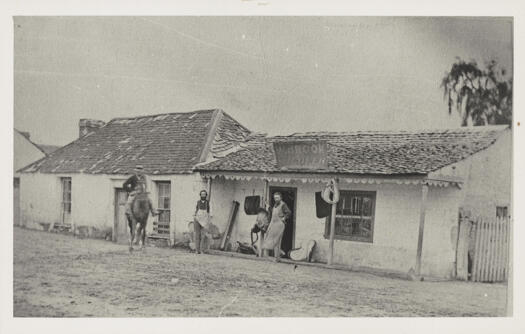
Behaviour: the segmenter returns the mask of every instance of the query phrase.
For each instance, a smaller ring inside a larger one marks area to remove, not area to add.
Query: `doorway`
[[[297,188],[287,187],[269,187],[270,197],[270,206],[273,207],[274,203],[274,195],[277,191],[282,194],[282,199],[287,205],[291,211],[291,215],[288,222],[286,223],[281,244],[281,249],[285,252],[287,257],[290,250],[294,249],[295,231],[296,203]]]
[[[128,194],[124,189],[120,188],[116,188],[115,191],[114,203],[115,207],[115,213],[113,233],[112,238],[114,242],[119,243],[127,243],[130,237],[128,225],[126,216],[125,215],[125,208],[127,200]]]

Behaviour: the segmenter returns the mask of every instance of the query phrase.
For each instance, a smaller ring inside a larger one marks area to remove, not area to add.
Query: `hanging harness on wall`
[[[247,215],[255,215],[257,214],[260,207],[261,197],[259,196],[247,196],[246,198],[245,196],[244,206],[244,210]]]
[[[321,192],[316,192],[315,195],[316,215],[317,218],[325,218],[329,216],[331,212],[331,205],[322,199]]]

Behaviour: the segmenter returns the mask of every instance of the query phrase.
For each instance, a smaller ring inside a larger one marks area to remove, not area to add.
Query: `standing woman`
[[[283,252],[281,249],[281,242],[285,227],[287,221],[291,215],[291,212],[286,203],[282,201],[282,197],[281,193],[277,192],[274,195],[274,205],[271,211],[271,215],[270,224],[267,231],[262,247],[264,251],[273,250],[274,252],[274,257],[278,260]]]
[[[197,202],[196,209],[194,216],[194,230],[195,252],[200,255],[201,251],[201,241],[202,229],[208,229],[209,225],[210,215],[210,206],[209,202],[207,198],[207,190],[201,190],[200,194],[200,198]]]

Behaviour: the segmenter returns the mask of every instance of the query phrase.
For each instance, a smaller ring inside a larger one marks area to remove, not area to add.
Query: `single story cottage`
[[[211,203],[214,208],[215,221],[226,223],[233,200],[242,204],[247,196],[258,195],[270,202],[273,193],[279,191],[292,211],[292,217],[285,230],[281,247],[286,251],[300,246],[303,241],[316,240],[314,260],[325,263],[328,259],[330,226],[330,217],[318,218],[316,207],[316,192],[321,191],[330,180],[337,180],[340,191],[340,200],[337,205],[335,227],[334,264],[369,267],[441,277],[451,277],[454,271],[459,208],[487,217],[510,212],[511,198],[511,130],[506,126],[487,126],[416,132],[355,132],[339,133],[321,132],[272,137],[251,137],[235,151],[220,159],[200,164],[196,167],[206,179],[211,180]],[[232,241],[248,241],[255,218],[240,209],[231,236]],[[321,150],[326,150],[326,161],[316,160]]]
[[[114,241],[125,242],[129,239],[123,210],[128,195],[122,188],[123,183],[137,165],[142,165],[149,180],[147,187],[155,207],[161,212],[160,217],[149,223],[147,233],[153,236],[168,239],[171,244],[186,231],[188,223],[191,219],[199,191],[208,185],[193,169],[196,164],[219,157],[233,149],[250,135],[250,131],[221,110],[205,110],[185,113],[172,113],[149,116],[113,119],[106,124],[102,121],[82,119],[79,124],[79,138],[20,171],[20,204],[22,224],[27,227],[54,226],[71,227],[73,231],[82,227],[89,227],[101,231],[109,231]]]

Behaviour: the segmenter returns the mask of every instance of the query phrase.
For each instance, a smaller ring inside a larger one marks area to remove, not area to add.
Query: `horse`
[[[140,239],[142,242],[141,249],[144,249],[145,245],[145,238],[146,234],[145,230],[150,211],[154,215],[159,213],[154,213],[151,201],[148,196],[147,192],[141,192],[136,195],[131,204],[131,217],[128,218],[128,224],[130,229],[131,239],[130,237],[129,249],[130,253],[133,249],[133,244],[136,235],[137,239],[135,244],[138,245]]]

